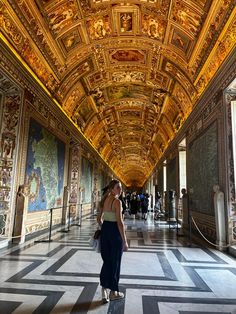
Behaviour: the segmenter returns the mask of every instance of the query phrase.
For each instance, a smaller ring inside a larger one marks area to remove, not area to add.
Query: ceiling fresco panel
[[[113,72],[112,75],[112,81],[115,83],[145,83],[146,81],[146,73],[144,72],[135,71],[129,72],[125,71],[123,72]]]
[[[177,105],[180,111],[184,113],[185,117],[187,117],[190,112],[192,108],[191,101],[188,96],[188,95],[185,90],[180,84],[176,83],[174,89],[173,88],[173,93],[172,102],[174,101]]]
[[[127,185],[142,186],[155,167],[176,134],[180,129],[221,66],[236,47],[236,0],[132,0],[128,3],[122,3],[115,0],[42,0],[29,1],[23,0],[0,1],[0,38],[27,69],[53,95],[64,111],[113,170]]]
[[[74,89],[69,92],[68,92],[67,96],[65,99],[64,103],[63,108],[71,118],[72,114],[72,113],[76,108],[80,102],[80,101],[85,95],[84,89],[83,88],[80,82],[79,82],[72,88]]]
[[[72,86],[78,82],[80,78],[94,70],[94,63],[92,59],[93,58],[89,58],[77,65],[78,66],[69,73],[67,75],[62,81],[58,89],[58,95],[63,99],[67,94],[71,88],[71,86]]]
[[[162,66],[165,71],[170,74],[173,78],[174,79],[178,80],[178,81],[185,89],[191,99],[194,99],[196,96],[196,90],[194,86],[191,82],[191,81],[185,73],[177,66],[172,62],[166,59],[165,59]]]
[[[113,27],[114,27],[113,31],[116,35],[123,36],[128,36],[135,35],[139,33],[140,23],[140,9],[138,6],[134,5],[126,5],[122,4],[124,5],[119,5],[113,6],[112,11],[113,23]]]
[[[152,13],[152,15],[147,14],[143,14],[142,17],[142,31],[143,35],[148,36],[148,37],[156,40],[163,41],[166,27],[166,20],[155,17]]]
[[[223,0],[225,1],[220,1],[216,3],[215,8],[215,12],[214,19],[210,19],[210,15],[206,20],[207,22],[205,28],[204,36],[200,42],[198,39],[198,44],[196,48],[196,53],[192,55],[191,59],[189,64],[191,68],[192,75],[196,78],[200,70],[205,62],[211,51],[220,33],[224,26],[228,21],[228,17],[230,13],[234,10],[236,5],[235,1],[227,0]],[[208,2],[210,5],[210,0]]]
[[[18,19],[7,7],[3,2],[0,2],[0,28],[2,33],[8,38],[10,43],[21,56],[28,65],[32,70],[40,79],[50,91],[54,91],[58,83],[56,77],[53,72],[48,65],[46,60],[43,59],[41,54],[35,47],[32,43],[27,36],[27,32],[22,30],[24,28],[17,25],[21,25],[20,24]]]
[[[66,0],[62,1],[59,1],[52,5],[45,6],[45,12],[47,16],[47,21],[50,29],[55,36],[56,36],[61,32],[68,28],[78,20],[79,18],[78,6],[76,0]]]
[[[152,94],[152,88],[148,87],[149,86],[135,85],[119,85],[121,86],[116,86],[110,87],[106,89],[108,97],[109,100],[112,101],[124,98],[131,98],[147,100],[150,99],[150,98]]]
[[[197,6],[193,6],[192,7],[191,2],[181,0],[174,0],[173,3],[172,18],[183,30],[187,31],[190,35],[195,36],[200,32],[201,26],[203,22],[204,11],[202,10]]]
[[[92,89],[98,88],[99,90],[99,87],[103,82],[105,78],[105,76],[101,71],[97,71],[93,73],[86,76],[85,81],[86,79],[86,85],[87,85],[89,89],[94,90]]]
[[[117,50],[115,51],[111,50],[109,51],[110,55],[110,64],[115,64],[119,62],[135,62],[143,64],[146,64],[146,57],[147,53],[146,51],[142,51],[131,49],[123,49],[121,50]]]
[[[64,34],[60,37],[58,38],[58,42],[65,56],[74,49],[76,49],[81,48],[81,47],[85,42],[85,40],[83,38],[81,27],[80,25],[73,28],[69,31]]]
[[[97,40],[105,38],[110,36],[111,32],[110,17],[107,15],[103,16],[100,16],[92,18],[89,18],[86,23],[87,28],[89,36],[91,40]]]
[[[170,34],[170,44],[172,45],[183,52],[186,56],[188,58],[190,58],[194,45],[194,40],[191,38],[186,34],[180,30],[174,27],[173,26],[172,31]]]

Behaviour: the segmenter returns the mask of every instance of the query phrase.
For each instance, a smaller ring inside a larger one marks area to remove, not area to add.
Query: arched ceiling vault
[[[12,0],[4,1],[0,0],[0,17],[1,35],[23,59],[57,100],[65,112],[73,121],[120,178],[128,185],[142,186],[167,147],[186,119],[220,66],[235,46],[236,38],[236,2],[227,0],[132,0],[128,3],[110,0]]]

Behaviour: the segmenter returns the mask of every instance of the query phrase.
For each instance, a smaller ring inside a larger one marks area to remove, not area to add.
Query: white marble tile
[[[145,289],[127,289],[128,292],[131,293],[137,297],[138,293],[141,296],[151,296],[170,297],[197,298],[201,298],[205,299],[210,298],[215,298],[215,296],[213,292],[209,292],[191,291],[187,291],[169,290],[165,290],[159,289],[155,290]]]
[[[219,305],[212,303],[214,304],[194,304],[190,302],[191,303],[175,303],[159,302],[158,304],[160,312],[160,314],[177,314],[181,311],[186,312],[190,311],[192,312],[196,312],[196,314],[200,312],[211,312],[223,314],[224,312],[228,313],[230,312],[231,313],[234,309],[235,311],[235,305]]]
[[[226,298],[232,298],[236,299],[236,275],[234,275],[228,270],[224,270],[216,269],[218,270],[210,269],[196,269],[197,272],[206,283],[212,290],[214,292],[217,297]]]
[[[157,302],[157,306],[159,309],[159,313],[162,314],[166,313],[171,314],[178,314],[179,312],[179,310],[175,308],[172,308],[170,304],[169,303],[159,302],[158,304]]]
[[[159,280],[141,279],[143,280],[138,279],[134,279],[124,278],[126,279],[121,278],[120,280],[120,284],[127,284],[148,285],[161,286],[180,287],[195,287],[195,285],[191,282],[185,282],[165,280]]]
[[[0,260],[0,268],[1,272],[0,279],[0,283],[4,282],[5,281],[14,275],[22,270],[26,267],[31,264],[31,262],[15,261],[10,261]]]
[[[181,265],[184,266],[192,266],[190,267],[196,266],[194,267],[202,266],[206,267],[213,268],[216,266],[216,264],[209,263],[205,262],[203,263],[199,263],[181,262]],[[232,268],[232,269],[236,267],[234,265],[224,264],[217,264],[217,269],[218,268],[223,268],[227,267],[228,268]]]
[[[214,262],[215,260],[209,255],[201,249],[199,248],[178,248],[180,253],[184,256],[187,261],[191,260],[192,261],[209,261]]]
[[[139,290],[128,289],[126,292],[125,305],[125,307],[124,314],[129,314],[133,313],[138,314],[143,314],[142,299],[140,296],[142,295],[142,292]],[[136,296],[138,295],[139,297]]]
[[[150,274],[153,276],[164,276],[163,271],[156,254],[150,253],[144,253],[142,254],[131,252],[123,254],[121,268],[121,274],[126,275],[146,275]],[[96,273],[100,273],[102,265],[102,260],[99,253],[91,252],[87,252],[81,251],[75,253],[66,263],[59,268],[58,272],[75,272]]]
[[[223,252],[212,249],[209,250],[211,251],[222,259],[227,263],[235,267],[236,267],[236,259],[234,257],[227,255],[224,253]]]
[[[121,270],[121,274],[126,275],[142,275],[149,276],[147,275],[156,276],[164,276],[164,274],[161,265],[157,256],[155,253],[146,253],[146,252],[141,254],[132,252],[133,253],[130,252],[128,253],[123,254]]]
[[[213,293],[205,292],[197,292],[166,290],[155,290],[131,289],[127,289],[126,291],[125,308],[125,314],[135,313],[136,314],[143,314],[142,296],[161,296],[170,297],[170,301],[172,297],[184,297],[182,298],[190,297],[188,298],[193,297],[197,298],[199,297],[206,298],[210,298],[214,297]],[[165,305],[164,303],[159,303],[162,305],[161,310],[162,310],[161,314],[166,314],[173,313],[169,311],[173,310],[171,303],[169,303]],[[191,311],[191,306],[187,309]],[[177,313],[179,313],[179,310],[177,310]]]
[[[102,264],[102,260],[100,254],[93,251],[77,251],[71,258],[58,269],[59,272],[73,272],[82,273],[80,272],[89,273],[100,273],[100,271]]]
[[[51,243],[38,243],[20,252],[21,255],[29,254],[40,255],[45,255],[49,253],[51,251],[60,245],[59,243],[49,242]]]

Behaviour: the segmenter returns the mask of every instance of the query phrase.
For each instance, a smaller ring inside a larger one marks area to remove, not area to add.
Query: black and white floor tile
[[[99,274],[102,263],[100,255],[92,250],[89,245],[89,239],[96,227],[94,218],[85,220],[81,227],[72,227],[69,233],[61,234],[50,243],[38,243],[29,247],[0,252],[0,314],[39,314],[86,313],[101,314],[105,313],[114,314],[153,314],[159,313],[163,314],[224,313],[236,313],[236,260],[222,252],[193,245],[189,247],[187,239],[183,237],[176,238],[176,230],[170,229],[164,222],[155,223],[150,216],[147,222],[131,219],[125,222],[130,246],[129,251],[123,254],[120,284],[120,290],[126,294],[125,299],[111,302],[105,305],[101,304],[101,290],[99,284]]]

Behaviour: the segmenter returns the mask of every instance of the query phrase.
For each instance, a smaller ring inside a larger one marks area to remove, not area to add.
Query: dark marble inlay
[[[177,297],[151,296],[142,296],[143,308],[143,313],[154,314],[160,314],[160,311],[158,306],[158,302],[171,303],[177,303],[181,304],[184,303],[195,304],[224,305],[236,305],[236,300],[234,299],[208,298],[185,298]],[[227,311],[225,312],[216,312],[219,313],[228,313]],[[185,313],[192,313],[190,312],[182,312]],[[192,312],[195,313],[202,313],[200,312]]]
[[[10,288],[0,288],[0,293],[15,294],[20,294],[33,296],[35,295],[40,296],[44,296],[46,297],[44,301],[33,311],[32,310],[32,314],[37,314],[48,313],[52,310],[64,293],[64,292],[41,290],[20,289]],[[20,303],[21,304],[19,301],[16,307],[18,307]],[[6,312],[0,312],[2,314]]]
[[[196,311],[198,312],[194,311],[179,311],[179,314],[218,314],[222,313],[227,314],[231,314],[231,312],[210,312],[212,311],[208,312]]]
[[[5,281],[10,283],[14,288],[14,283],[22,284],[19,289],[11,288],[0,288],[0,293],[17,294],[22,294],[27,295],[33,300],[33,295],[38,295],[45,296],[44,300],[33,313],[33,307],[31,313],[38,314],[49,314],[56,306],[56,313],[90,313],[91,309],[95,314],[97,309],[99,313],[118,314],[123,314],[125,310],[125,305],[128,299],[110,302],[108,305],[102,305],[101,300],[96,294],[99,283],[99,273],[83,273],[78,266],[77,272],[70,272],[70,260],[73,255],[80,251],[93,251],[89,245],[88,240],[95,229],[95,225],[88,224],[84,224],[82,228],[71,228],[70,233],[64,234],[61,238],[53,241],[59,245],[50,251],[46,250],[47,253],[42,254],[45,250],[45,243],[38,244],[41,255],[35,254],[28,254],[24,251],[28,246],[18,250],[14,248],[15,251],[0,258],[0,260],[8,260],[10,264],[8,269],[14,269],[9,274],[9,279]],[[178,241],[174,231],[166,229],[161,229],[161,225],[156,229],[138,220],[136,227],[131,221],[132,225],[128,225],[128,240],[138,240],[138,245],[130,249],[126,254],[139,253],[140,259],[140,265],[136,265],[138,269],[145,260],[144,254],[150,253],[156,255],[158,259],[156,263],[160,263],[164,275],[160,276],[155,276],[148,271],[142,275],[122,275],[121,278],[124,282],[120,283],[120,290],[126,294],[129,289],[137,290],[137,300],[142,297],[143,305],[143,314],[159,313],[158,302],[172,303],[172,308],[174,302],[179,303],[189,303],[185,310],[178,311],[183,314],[229,313],[222,308],[222,312],[214,312],[214,307],[210,308],[210,304],[231,304],[236,305],[236,300],[232,299],[215,298],[213,293],[211,299],[197,298],[173,297],[175,291],[180,291],[184,297],[184,291],[195,292],[194,296],[199,296],[198,292],[214,292],[214,287],[212,291],[198,273],[198,269],[205,269],[206,271],[214,269],[219,271],[226,270],[231,272],[232,276],[236,276],[236,267],[231,266],[211,250],[193,245],[209,255],[214,260],[210,261],[200,261],[188,260],[188,254],[186,251],[186,258],[178,249],[178,247],[187,247],[183,241]],[[63,302],[57,303],[68,288],[63,291],[63,287],[83,287],[82,293],[78,292],[77,301],[73,304]],[[18,302],[11,302],[7,301],[0,301],[0,314],[11,314],[14,310],[14,305],[16,308],[22,303]],[[178,286],[178,274],[176,265],[182,268],[193,282],[189,284]],[[44,271],[42,275],[56,276],[55,278],[43,277],[34,280],[33,271],[45,262],[45,268],[48,262],[51,266]],[[209,309],[213,312],[197,312],[192,309],[190,304],[209,304]],[[153,296],[145,295],[145,290],[163,290],[169,295],[165,297]],[[45,290],[24,289],[24,284],[30,285],[31,283],[37,289],[37,284],[46,286],[51,285],[50,290]],[[15,266],[18,270],[18,262],[29,262],[30,264],[13,276]],[[174,263],[168,260],[168,256],[167,252],[173,252],[177,260]],[[147,235],[152,239],[152,244],[145,245],[143,235]],[[68,261],[68,272],[60,272],[60,268]],[[61,276],[67,276],[66,280],[60,280]],[[54,256],[61,251],[62,257]],[[62,287],[60,292],[56,291],[58,286]],[[180,263],[190,263],[187,267]],[[94,278],[96,282],[92,282],[89,278]],[[85,281],[81,281],[79,277],[83,277]],[[24,277],[29,274],[31,279]],[[124,283],[126,278],[129,283]],[[130,239],[129,236],[136,236]],[[125,263],[121,266],[125,268]],[[171,282],[175,282],[174,287]],[[51,288],[55,286],[55,291]],[[52,265],[52,259],[55,263]],[[40,261],[37,257],[41,257]]]
[[[166,280],[172,280],[176,281],[178,280],[168,260],[165,255],[165,252],[158,252],[157,255],[161,266],[165,276]]]
[[[227,264],[227,262],[226,262],[217,255],[207,248],[201,248],[202,250],[203,251],[213,258],[214,260],[220,264]]]
[[[204,281],[195,270],[194,267],[186,266],[183,267],[188,274],[195,285],[197,287],[203,291],[207,291],[212,292],[212,291]]]
[[[11,314],[16,308],[22,304],[22,302],[10,301],[1,301],[0,299],[0,314]]]
[[[209,255],[215,261],[207,261],[205,260],[201,261],[189,260],[185,258],[181,252],[177,249],[172,249],[173,254],[175,255],[179,262],[190,263],[196,263],[217,264],[227,264],[227,263],[215,254],[209,250],[207,249],[202,249],[205,253]]]
[[[22,270],[8,279],[8,280],[5,281],[7,282],[20,282],[22,278],[32,271],[37,267],[43,263],[45,262],[42,260],[35,260],[31,262],[33,263],[32,264],[27,266]]]
[[[77,249],[72,249],[68,252],[61,258],[46,270],[43,273],[43,275],[69,276],[74,277],[84,277],[82,276],[91,277],[99,277],[99,273],[92,273],[70,272],[58,272],[57,270],[64,264],[78,251],[80,250]],[[121,275],[121,278],[127,279],[154,280],[177,280],[177,279],[166,257],[163,252],[157,252],[159,253],[154,252],[156,253],[164,272],[165,276],[140,275]]]
[[[87,314],[88,311],[90,307],[96,308],[94,307],[99,306],[101,306],[101,301],[97,302],[92,302],[93,299],[98,285],[97,283],[89,283],[91,284],[87,284],[87,285],[83,290],[72,309],[71,313],[80,313]]]

